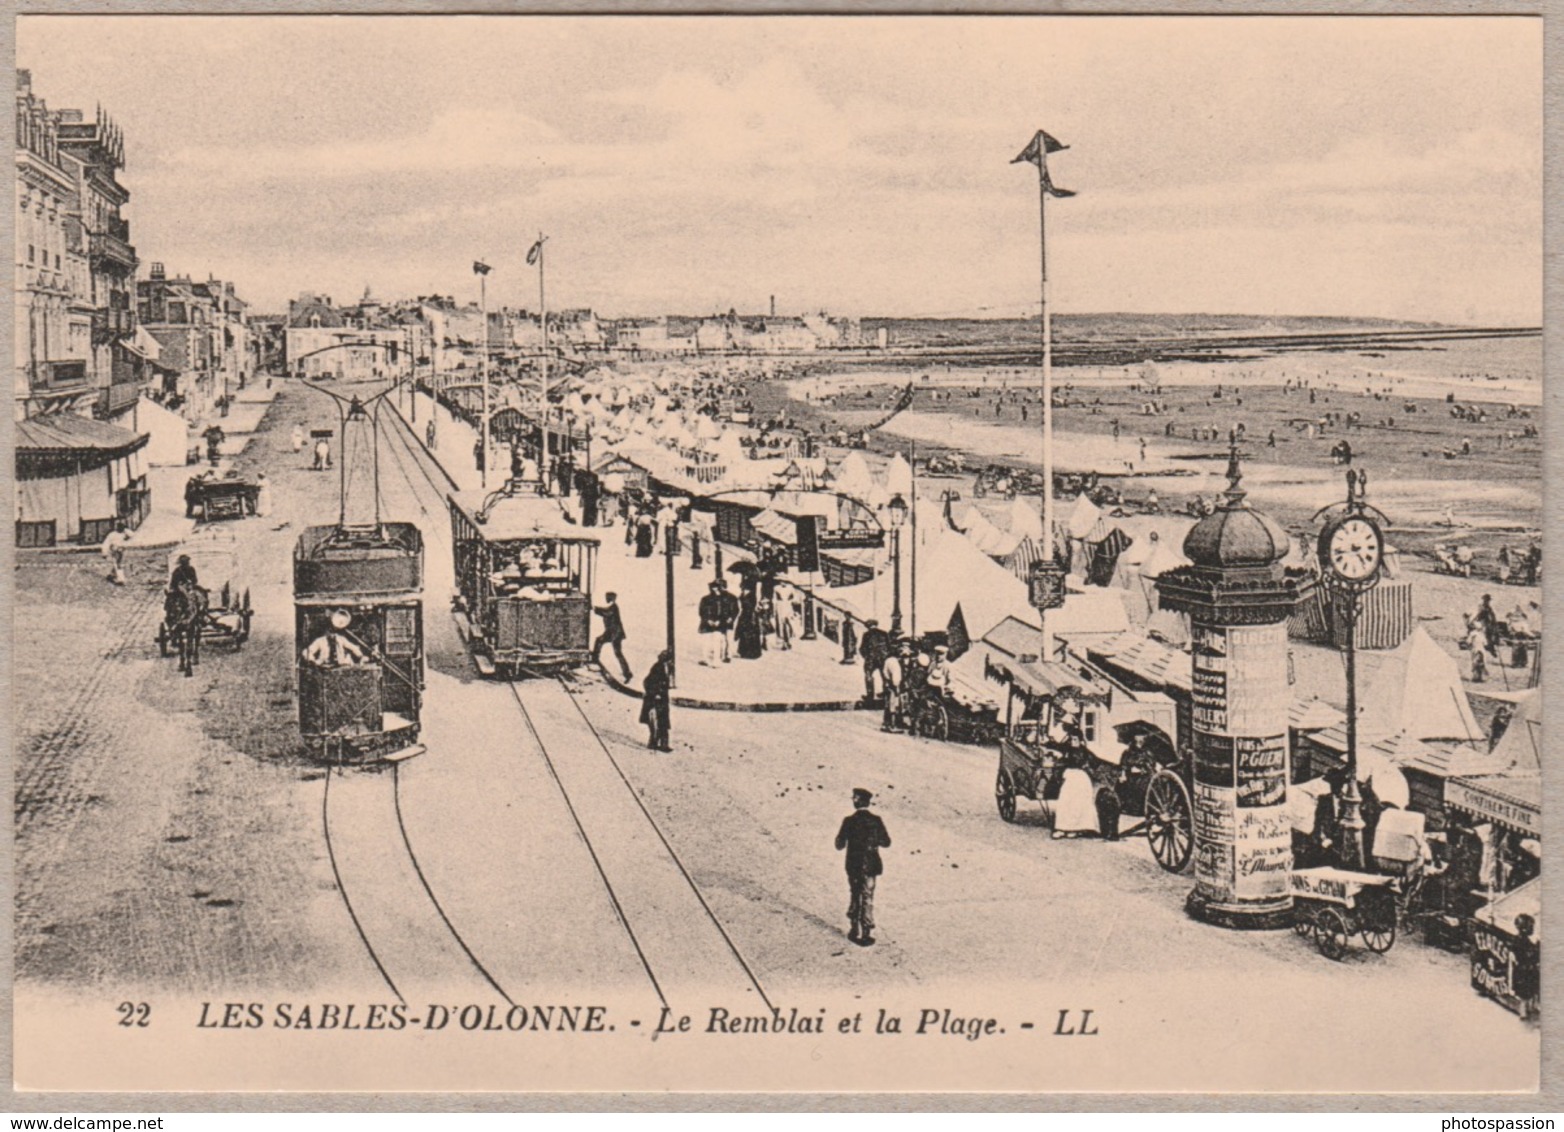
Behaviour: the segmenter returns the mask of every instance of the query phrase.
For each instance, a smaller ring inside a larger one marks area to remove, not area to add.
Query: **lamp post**
[[[906,521],[908,513],[908,504],[898,492],[888,503],[887,510],[892,539],[893,605],[891,623],[891,633],[893,637],[901,635],[903,624],[901,601],[901,567],[900,540],[901,530]]]
[[[1356,629],[1366,593],[1380,582],[1383,561],[1382,515],[1365,502],[1367,472],[1348,470],[1346,505],[1335,505],[1319,514],[1331,514],[1320,533],[1317,549],[1323,583],[1328,588],[1345,629],[1343,645],[1346,685],[1346,780],[1340,792],[1341,864],[1347,869],[1361,869],[1365,866],[1364,823],[1358,786],[1356,656]]]

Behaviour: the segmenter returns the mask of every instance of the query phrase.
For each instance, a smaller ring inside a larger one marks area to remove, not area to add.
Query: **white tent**
[[[1454,740],[1483,743],[1486,738],[1472,713],[1455,658],[1438,646],[1420,626],[1401,645],[1390,651],[1359,651],[1359,734],[1365,741],[1405,735],[1421,740]]]
[[[927,541],[918,556],[916,590],[919,629],[944,629],[958,603],[961,607],[969,635],[977,640],[1009,616],[1032,625],[1038,624],[1038,614],[1029,604],[1026,584],[978,550],[961,534],[941,526]],[[910,559],[904,548],[902,556],[904,570],[910,570]],[[904,602],[911,591],[911,584],[903,584]]]
[[[875,480],[862,454],[857,451],[852,451],[839,463],[834,476],[834,489],[845,495],[866,501],[869,494],[875,485]]]
[[[899,494],[910,503],[913,491],[913,475],[911,467],[899,453],[890,458],[886,471],[886,488],[892,495]]]
[[[1017,544],[1029,538],[1040,543],[1043,533],[1043,529],[1041,517],[1035,508],[1025,499],[1018,496],[1010,503],[1008,531],[1015,536]]]
[[[1542,703],[1540,689],[1532,689],[1518,698],[1509,725],[1493,751],[1493,758],[1506,768],[1523,772],[1540,771],[1542,746]]]
[[[1069,537],[1077,539],[1084,539],[1091,533],[1103,513],[1086,495],[1082,493],[1070,507],[1064,519],[1065,530]]]
[[[1003,531],[993,524],[981,510],[973,506],[952,510],[951,520],[956,529],[962,532],[975,547],[991,558],[1004,558],[1013,553],[1022,539],[1013,532]]]

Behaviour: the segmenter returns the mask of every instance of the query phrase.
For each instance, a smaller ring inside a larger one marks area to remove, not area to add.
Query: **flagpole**
[[[1046,559],[1051,562],[1055,557],[1053,478],[1053,421],[1051,355],[1052,344],[1046,244],[1046,206],[1048,183],[1040,164],[1039,171],[1041,301],[1042,364],[1042,433],[1044,553]]]
[[[487,492],[487,473],[490,456],[489,447],[490,421],[489,341],[486,294],[486,280],[487,270],[480,273],[481,336],[482,350],[480,354],[483,392],[483,407],[481,433],[480,487]]]
[[[549,380],[548,376],[549,346],[545,284],[545,258],[544,235],[539,231],[536,244],[537,256],[542,350],[540,374],[541,401],[540,406],[540,436],[543,450],[540,455],[541,479],[546,483],[551,482],[549,474],[548,429],[547,421],[549,408],[548,397]]]

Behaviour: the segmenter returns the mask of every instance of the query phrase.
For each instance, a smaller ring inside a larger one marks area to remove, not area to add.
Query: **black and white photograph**
[[[14,555],[12,668],[14,1080],[19,1090],[502,1092],[1531,1093],[1542,1051],[1543,22],[1540,16],[218,14],[22,14],[15,25]]]

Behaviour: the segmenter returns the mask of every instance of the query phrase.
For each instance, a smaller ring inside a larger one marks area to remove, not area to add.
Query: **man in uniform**
[[[338,609],[330,613],[330,628],[304,650],[303,657],[308,663],[321,668],[334,668],[362,663],[365,659],[364,651],[344,632],[351,623],[351,616],[346,610]]]
[[[618,661],[624,681],[628,682],[632,677],[630,668],[622,650],[622,644],[626,638],[621,612],[616,603],[617,594],[610,592],[605,595],[605,606],[593,608],[602,621],[603,630],[593,642],[592,655],[601,665],[600,652],[605,645],[611,646]]]
[[[882,819],[868,809],[872,796],[867,789],[855,788],[852,792],[854,812],[843,820],[834,844],[838,851],[846,850],[845,862],[850,891],[850,903],[848,914],[851,925],[848,939],[856,944],[866,947],[874,944],[874,929],[873,900],[877,877],[884,871],[878,850],[890,847],[891,841]]]

